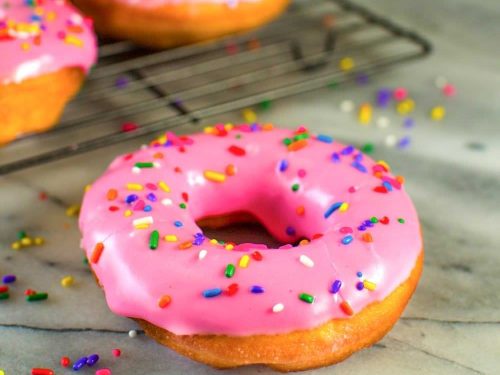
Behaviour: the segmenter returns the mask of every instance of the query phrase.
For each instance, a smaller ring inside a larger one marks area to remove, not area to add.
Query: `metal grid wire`
[[[203,119],[273,100],[321,88],[333,83],[337,84],[354,81],[360,74],[369,75],[385,70],[394,65],[425,56],[431,52],[431,44],[417,34],[396,25],[392,22],[346,0],[308,0],[297,3],[280,19],[258,31],[213,42],[154,52],[143,50],[127,42],[103,44],[100,50],[100,59],[77,99],[69,104],[59,125],[48,132],[23,138],[0,150],[0,175],[60,159],[138,137],[171,129],[189,124],[197,124]],[[346,73],[339,68],[339,61],[347,55],[355,61],[355,69]],[[127,121],[137,122],[141,126],[132,132],[121,132],[120,124]],[[325,26],[325,15],[329,21]]]

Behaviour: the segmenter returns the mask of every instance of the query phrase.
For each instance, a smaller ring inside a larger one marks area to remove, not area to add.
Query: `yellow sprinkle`
[[[257,116],[255,112],[251,109],[249,108],[242,110],[242,115],[244,119],[247,123],[255,123],[257,120]]]
[[[213,134],[214,132],[214,127],[212,126],[208,126],[204,127],[204,133],[207,134]]]
[[[225,249],[230,251],[234,249],[234,245],[230,244],[226,244],[228,245],[225,245]]]
[[[20,240],[22,246],[31,246],[33,244],[33,240],[29,237],[25,237]]]
[[[206,170],[204,173],[205,178],[208,180],[221,183],[225,181],[226,180],[226,176],[225,174],[209,170]]]
[[[347,72],[353,69],[354,67],[354,61],[353,59],[349,57],[344,57],[346,58],[342,58],[339,62],[339,67],[342,71]]]
[[[91,188],[92,186],[93,185],[89,184],[85,186],[84,191],[84,192],[88,192]]]
[[[170,242],[176,242],[178,239],[176,235],[165,235],[164,238],[165,241]]]
[[[128,190],[135,190],[139,191],[143,190],[143,185],[136,183],[128,183],[126,186]]]
[[[415,102],[411,99],[405,99],[397,104],[396,108],[399,114],[404,115],[405,115],[413,111],[415,106]]]
[[[14,250],[19,250],[21,247],[21,243],[19,241],[15,241],[17,242],[13,242],[11,245],[11,248]]]
[[[171,191],[170,187],[163,181],[160,181],[158,184],[158,185],[160,188],[161,189],[165,192],[167,192],[167,193]]]
[[[365,103],[360,106],[358,116],[358,120],[361,124],[366,125],[367,125],[371,122],[372,116],[372,107],[369,103]]]
[[[445,117],[446,113],[446,111],[444,107],[442,106],[436,106],[431,109],[431,119],[435,121],[439,121],[443,119]]]
[[[0,368],[0,375],[5,375],[5,374],[4,370],[1,370]]]
[[[66,276],[62,278],[60,282],[61,286],[65,287],[65,288],[70,286],[73,285],[74,281],[74,280],[73,276]]]
[[[349,206],[350,205],[346,202],[343,202],[339,208],[340,213],[341,212],[344,212],[348,210]]]
[[[73,45],[79,47],[83,47],[84,44],[82,40],[79,38],[73,35],[66,35],[65,40],[64,38],[65,43]]]
[[[374,291],[376,288],[376,284],[373,282],[366,280],[364,280],[363,283],[364,287],[370,291]]]
[[[80,206],[79,204],[75,204],[70,206],[66,209],[66,214],[69,218],[70,217],[78,216],[78,215],[80,211]]]
[[[230,123],[228,123],[224,125],[224,129],[227,131],[231,131],[234,127],[234,125]]]
[[[46,20],[48,21],[52,21],[56,19],[56,12],[52,11],[51,11],[47,13]]]
[[[150,225],[148,224],[141,224],[134,226],[134,228],[139,230],[144,229],[148,229]]]
[[[40,237],[35,237],[34,240],[34,244],[38,246],[43,245],[45,241],[44,238]]]
[[[124,212],[124,216],[126,217],[130,217],[132,215],[132,211],[131,210],[127,210]]]
[[[21,48],[25,51],[26,51],[30,50],[31,46],[28,42],[25,42],[21,43]]]
[[[212,244],[218,244],[218,241],[215,239],[211,239],[210,242]]]
[[[244,255],[240,258],[239,263],[239,267],[243,268],[247,268],[249,264],[250,260],[250,259],[249,255]]]

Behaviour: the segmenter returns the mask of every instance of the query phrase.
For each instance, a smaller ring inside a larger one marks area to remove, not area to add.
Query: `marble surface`
[[[360,1],[420,31],[434,41],[435,53],[426,60],[416,61],[374,78],[368,87],[347,86],[334,90],[324,90],[274,103],[272,109],[260,115],[260,119],[290,126],[308,124],[313,130],[331,134],[343,142],[358,145],[373,141],[376,145],[375,158],[387,160],[397,172],[407,176],[407,190],[413,198],[421,218],[426,254],[424,271],[419,287],[400,321],[382,341],[335,366],[306,372],[312,374],[500,374],[500,230],[500,199],[500,76],[498,48],[500,5],[497,0],[421,0],[380,0],[375,3]],[[126,333],[136,327],[132,321],[115,316],[107,309],[103,296],[82,261],[76,218],[65,216],[66,207],[80,201],[83,187],[99,175],[115,154],[139,146],[136,141],[0,178],[0,274],[15,273],[19,280],[12,288],[11,299],[0,302],[0,368],[8,375],[28,374],[33,366],[55,368],[58,374],[71,373],[58,365],[59,357],[66,355],[74,359],[95,352],[102,354],[101,365],[112,369],[114,374],[219,374],[217,370],[192,362],[155,343],[141,334],[133,340]],[[353,114],[339,111],[339,103],[346,98],[360,103],[371,98],[378,87],[408,86],[417,103],[414,129],[404,130],[396,113],[387,112],[393,123],[386,129],[359,126]],[[46,245],[15,252],[9,248],[19,229],[25,229],[30,235],[46,237]],[[432,83],[438,74],[445,76],[458,87],[458,95],[451,99],[444,98]],[[36,304],[25,303],[22,293],[27,288],[50,292],[49,300]],[[409,133],[412,145],[404,150],[384,144],[388,135],[402,136]],[[429,120],[428,109],[435,104],[444,104],[448,111],[446,119],[438,124]],[[227,374],[271,374],[270,370],[258,366],[223,372]],[[70,274],[77,280],[71,288],[62,288],[59,283],[62,277]],[[123,356],[117,359],[111,355],[111,348],[122,348]],[[49,197],[45,202],[39,199],[39,191],[45,191]],[[240,115],[234,113],[223,120],[238,120]]]

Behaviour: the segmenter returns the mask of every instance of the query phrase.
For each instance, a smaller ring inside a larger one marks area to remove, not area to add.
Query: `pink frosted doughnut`
[[[86,192],[81,210],[80,223],[82,246],[86,250],[92,269],[104,290],[109,308],[117,314],[142,320],[175,335],[224,335],[232,337],[285,334],[299,330],[309,330],[336,319],[351,319],[371,304],[382,301],[407,280],[422,252],[419,222],[412,202],[402,187],[403,179],[392,175],[387,164],[382,161],[376,163],[351,146],[345,146],[326,135],[313,135],[304,128],[296,130],[275,129],[270,125],[218,125],[200,134],[179,136],[169,133],[146,148],[115,159],[107,171]],[[275,238],[290,245],[271,250],[262,244],[221,244],[204,236],[196,220],[236,212],[247,212],[259,220]]]

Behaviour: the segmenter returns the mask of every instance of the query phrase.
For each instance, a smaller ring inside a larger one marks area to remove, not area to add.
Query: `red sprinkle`
[[[237,156],[242,156],[246,155],[246,151],[242,148],[238,146],[232,145],[228,148],[228,151]]]
[[[323,234],[321,233],[316,233],[318,234],[314,234],[312,237],[313,240],[316,239],[323,237]]]
[[[189,201],[189,197],[188,193],[184,192],[182,194],[182,199],[187,203]]]
[[[114,212],[118,211],[119,209],[119,207],[117,206],[109,206],[109,211]]]
[[[71,362],[69,358],[65,356],[61,358],[60,361],[61,366],[66,368],[67,367],[69,366]]]
[[[3,293],[8,292],[9,289],[8,286],[4,285],[0,285],[0,293]]]
[[[226,295],[231,296],[235,295],[238,292],[239,288],[239,287],[237,283],[232,283],[234,284],[230,284],[224,292]]]
[[[121,350],[117,348],[113,349],[112,348],[112,352],[113,356],[118,357],[122,356],[121,355]]]
[[[24,291],[24,295],[28,296],[31,295],[36,294],[36,291],[35,291],[31,289],[27,289]]]
[[[139,126],[135,123],[131,122],[126,122],[128,123],[123,123],[121,126],[121,131],[124,132],[131,132],[137,130]]]
[[[378,193],[387,193],[388,191],[386,187],[384,186],[378,186],[373,189],[373,191],[374,191]]]
[[[261,261],[263,258],[262,254],[258,251],[256,251],[251,254],[251,255],[253,259],[257,261]]]
[[[340,307],[344,313],[351,316],[354,312],[351,306],[347,301],[343,301],[342,303],[341,301]]]
[[[54,371],[50,369],[40,368],[33,368],[31,371],[31,375],[55,375],[55,373]]]
[[[379,221],[380,223],[385,224],[389,224],[389,218],[386,216],[385,216],[379,219]]]

